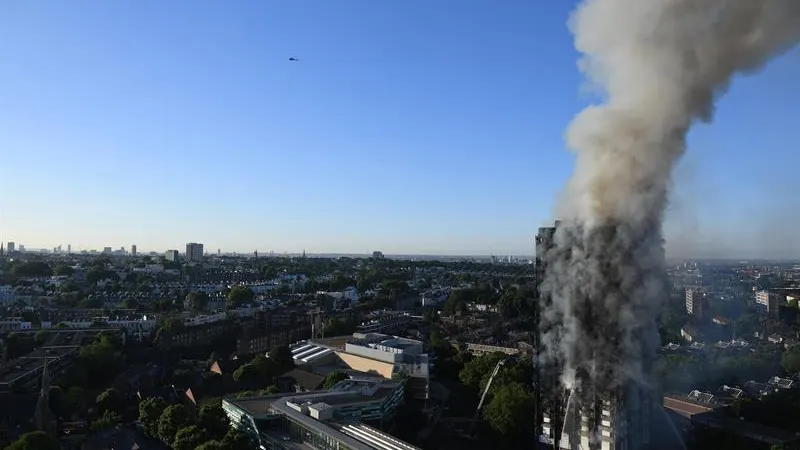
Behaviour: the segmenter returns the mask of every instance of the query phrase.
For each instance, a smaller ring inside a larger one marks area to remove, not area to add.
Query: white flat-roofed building
[[[427,399],[429,395],[430,381],[430,361],[427,354],[423,353],[422,341],[374,333],[366,334],[354,333],[352,338],[334,338],[327,340],[305,341],[294,344],[291,348],[293,359],[298,366],[305,365],[312,367],[328,366],[336,364],[357,372],[373,374],[388,379],[399,377],[407,377],[408,390],[417,399]]]
[[[404,356],[423,354],[423,344],[421,341],[386,335],[375,333],[355,333],[352,340],[348,341],[345,346],[345,352],[391,363],[400,363],[404,361]]]
[[[361,422],[379,422],[392,419],[398,406],[402,404],[404,396],[404,383],[397,381],[361,379],[351,379],[340,382],[328,391],[316,391],[293,395],[284,394],[247,398],[223,399],[222,406],[232,426],[236,426],[257,439],[261,448],[284,449],[314,448],[321,450],[421,450],[386,433]]]

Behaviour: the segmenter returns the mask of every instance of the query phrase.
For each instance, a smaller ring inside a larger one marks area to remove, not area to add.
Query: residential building
[[[221,320],[206,323],[196,322],[192,324],[186,323],[182,329],[159,333],[157,345],[163,349],[186,348],[202,345],[208,345],[213,344],[216,340],[224,337],[227,335],[236,335],[239,326],[236,322],[229,320]]]
[[[32,324],[30,321],[26,321],[21,317],[11,317],[0,320],[0,331],[15,331],[28,330],[32,329]]]
[[[704,304],[706,301],[706,294],[702,291],[696,288],[687,288],[685,292],[685,305],[687,313],[701,319],[704,311]]]
[[[174,262],[178,262],[179,260],[179,252],[176,250],[167,250],[165,253],[165,259],[168,261]]]
[[[609,394],[604,398],[598,395],[591,401],[582,404],[576,397],[570,396],[565,409],[564,428],[556,448],[567,450],[585,449],[590,450],[612,450],[645,448],[650,443],[651,425],[651,418],[658,406],[653,404],[650,400],[652,396],[645,392],[645,388],[632,384],[616,394]],[[554,432],[549,428],[550,416],[544,414],[544,431],[551,440]]]
[[[764,290],[756,292],[756,301],[755,301],[757,309],[766,315],[773,317],[777,317],[779,313],[779,295],[773,292]]]
[[[16,248],[15,246],[15,242],[11,241],[9,241],[6,245],[6,249],[9,254],[15,252]]]
[[[131,256],[136,257],[137,255],[137,247],[134,243],[134,245],[131,245]]]
[[[197,243],[187,243],[185,257],[187,262],[197,262],[202,261],[204,253],[203,248],[203,244]]]
[[[608,333],[619,334],[619,322],[591,307],[591,292],[579,293],[575,299],[582,314],[577,315],[578,325],[586,333],[580,341],[562,342],[575,357],[569,374],[557,363],[543,365],[541,374],[535,370],[535,384],[542,386],[543,396],[552,397],[549,402],[537,397],[535,411],[543,410],[542,433],[536,433],[555,448],[574,450],[615,450],[648,448],[652,441],[653,418],[658,407],[657,397],[649,378],[652,373],[652,361],[650,350],[643,343],[651,330],[634,330],[631,341],[639,343],[638,347],[622,347],[615,341],[604,340]],[[540,305],[546,306],[555,300],[551,297],[552,287],[547,285],[549,280],[548,266],[554,257],[553,249],[558,249],[560,223],[556,221],[556,228],[540,228],[536,241],[536,281],[539,286]],[[569,224],[567,230],[583,232],[584,245],[597,244],[591,251],[602,252],[611,247],[620,229],[612,223],[587,230],[571,229],[577,224]],[[617,375],[599,368],[609,357],[609,352],[630,352],[637,363],[637,377],[629,377],[623,370]],[[609,285],[618,287],[624,282],[620,274],[602,265],[598,270]],[[561,261],[576,254],[566,251],[556,253],[555,259]],[[550,325],[545,321],[540,331],[547,334]],[[559,398],[559,392],[565,392],[565,398]],[[540,350],[534,342],[534,353]],[[617,348],[608,349],[609,342]],[[542,408],[546,403],[551,403],[548,408]],[[533,427],[540,423],[535,418]],[[571,377],[574,381],[566,383]]]
[[[505,354],[509,356],[518,356],[521,352],[519,348],[512,347],[508,347],[489,345],[477,343],[467,343],[467,351],[477,356],[486,354],[501,353]]]
[[[5,304],[13,302],[15,300],[14,287],[10,285],[0,285],[0,304]]]
[[[281,312],[273,312],[259,311],[253,314],[252,319],[242,320],[242,330],[237,339],[237,353],[241,355],[265,353],[276,347],[307,339],[311,336],[311,326],[306,316]]]
[[[364,334],[375,333],[382,333],[386,334],[401,333],[411,326],[415,319],[410,314],[392,310],[387,311],[378,311],[365,318],[366,320],[357,326],[357,331]]]

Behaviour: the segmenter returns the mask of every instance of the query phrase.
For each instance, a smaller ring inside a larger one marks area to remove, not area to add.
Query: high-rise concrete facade
[[[560,222],[556,222],[554,227],[540,227],[535,239],[536,245],[534,270],[535,274],[536,291],[538,296],[534,316],[540,332],[534,335],[534,359],[537,363],[534,369],[534,381],[536,401],[534,424],[536,434],[541,436],[540,440],[552,443],[558,440],[562,428],[563,416],[564,390],[560,383],[560,370],[554,358],[547,358],[542,361],[542,349],[540,333],[546,331],[548,324],[542,320],[541,311],[552,302],[548,292],[541,289],[544,281],[547,267],[547,253],[554,248],[556,228]]]
[[[659,406],[657,401],[658,395],[649,380],[639,380],[627,379],[613,388],[598,381],[591,367],[578,367],[573,385],[563,385],[563,365],[560,355],[546,355],[545,359],[538,364],[535,383],[541,396],[537,402],[537,428],[542,438],[555,448],[567,450],[639,450],[649,448],[651,431],[652,417]],[[555,282],[547,276],[549,252],[557,246],[557,230],[560,224],[556,221],[556,226],[540,228],[536,240],[536,279],[540,294],[538,305],[541,311],[547,310],[555,299],[549,297],[554,288],[543,284]],[[611,332],[613,328],[613,317],[596,316],[593,312],[594,307],[587,298],[578,317],[586,324],[596,324],[597,328]],[[603,357],[592,352],[593,347],[591,342],[575,342],[568,345],[575,346],[590,359]],[[544,333],[563,324],[549,322],[545,318],[539,320],[539,330]],[[651,362],[644,347],[641,360],[643,374],[648,374]],[[537,345],[537,351],[549,351]]]
[[[697,288],[687,288],[685,294],[685,305],[687,313],[696,317],[701,318],[703,317],[704,309],[703,307],[706,300],[704,292]]]
[[[202,260],[204,252],[203,248],[203,244],[197,243],[186,243],[186,261],[191,262],[197,262]]]

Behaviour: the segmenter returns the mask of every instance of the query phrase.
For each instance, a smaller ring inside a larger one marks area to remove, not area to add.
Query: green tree
[[[49,330],[44,329],[37,331],[34,337],[34,340],[37,345],[40,346],[44,345],[49,339],[52,334],[53,333]]]
[[[184,329],[185,325],[181,319],[177,317],[163,317],[159,319],[157,324],[155,336],[156,341],[159,341],[164,333],[168,333],[179,332]]]
[[[142,400],[139,404],[139,420],[144,425],[145,431],[149,436],[158,437],[158,423],[161,416],[164,411],[169,405],[161,398],[153,397]]]
[[[29,261],[18,264],[12,267],[11,274],[16,277],[43,277],[52,275],[52,269],[48,264],[42,261]]]
[[[75,270],[71,267],[67,265],[58,265],[54,270],[54,274],[58,276],[71,276],[74,274]]]
[[[428,344],[430,351],[434,352],[437,357],[445,357],[450,355],[452,351],[452,346],[445,339],[439,331],[434,328],[430,333],[428,339]]]
[[[784,369],[789,373],[795,373],[800,372],[800,346],[793,346],[784,352],[782,356],[781,363]]]
[[[84,387],[95,386],[108,380],[116,374],[122,360],[121,343],[119,338],[108,333],[104,332],[96,336],[91,344],[81,347],[77,361],[68,372],[69,384]]]
[[[221,442],[227,450],[251,450],[254,444],[250,437],[242,431],[237,428],[231,428]]]
[[[18,439],[5,448],[8,450],[60,450],[61,447],[59,441],[42,431],[35,431],[24,434]]]
[[[178,430],[175,436],[172,446],[173,450],[193,450],[200,445],[206,440],[206,436],[201,428],[195,425],[189,425]]]
[[[322,385],[324,389],[330,389],[339,382],[345,380],[349,378],[345,373],[338,371],[333,371],[327,375],[323,381],[323,385]]]
[[[282,371],[288,371],[294,368],[294,360],[291,351],[288,346],[282,345],[274,348],[270,351],[269,355],[269,359],[275,362],[278,368]]]
[[[120,392],[113,388],[108,388],[97,396],[96,401],[99,414],[105,414],[107,411],[121,415],[124,407],[124,400]]]
[[[202,406],[199,411],[198,417],[200,426],[204,429],[209,438],[216,439],[223,439],[230,426],[229,420],[221,405],[221,401],[216,403]]]
[[[261,390],[260,393],[262,395],[273,395],[277,394],[281,392],[279,388],[275,385],[271,385],[266,388]]]
[[[66,398],[66,394],[60,386],[55,385],[48,388],[48,398],[49,406],[51,410],[57,417],[64,417],[69,411],[65,408]]]
[[[252,364],[248,363],[241,366],[234,371],[233,376],[234,381],[248,386],[258,384],[260,383],[262,379],[261,374],[257,367]]]
[[[326,336],[342,336],[349,335],[356,331],[357,325],[352,319],[346,318],[331,318],[324,326],[324,332]]]
[[[452,315],[458,313],[463,313],[468,310],[467,305],[475,301],[475,291],[472,289],[453,289],[448,298],[444,303],[443,308],[445,314]]]
[[[64,407],[70,412],[83,411],[87,410],[87,393],[83,388],[76,386],[72,386],[67,389],[65,393],[65,403]]]
[[[211,440],[195,448],[195,450],[228,450],[222,442],[215,440]]]
[[[101,417],[93,421],[90,427],[92,431],[98,431],[115,427],[116,425],[120,423],[121,419],[120,415],[112,411],[106,411]]]
[[[109,279],[113,281],[119,281],[119,276],[116,272],[112,270],[108,270],[103,267],[93,266],[87,270],[86,275],[86,281],[92,284],[96,283],[103,280]]]
[[[172,445],[175,439],[178,430],[189,425],[191,421],[189,413],[183,405],[178,404],[169,406],[165,409],[159,418],[158,423],[158,436],[161,440],[169,445]]]
[[[505,436],[522,434],[528,430],[529,418],[533,416],[535,407],[535,401],[533,396],[525,390],[524,386],[517,382],[497,387],[491,400],[483,411],[483,416],[494,430]]]
[[[200,292],[194,291],[187,294],[187,302],[190,309],[195,312],[199,312],[205,309],[208,303],[209,297],[205,292]]]
[[[262,388],[271,384],[274,377],[280,375],[283,371],[276,362],[262,355],[257,355],[248,363],[238,368],[233,374],[234,381],[238,382],[243,387],[254,389]]]
[[[242,304],[252,302],[255,296],[254,292],[249,288],[245,286],[235,286],[228,292],[226,304],[227,308],[232,309],[236,308],[242,305]]]
[[[481,389],[485,384],[498,362],[506,358],[505,354],[499,353],[493,353],[480,356],[466,363],[459,374],[459,378],[464,385],[472,389],[477,390]]]

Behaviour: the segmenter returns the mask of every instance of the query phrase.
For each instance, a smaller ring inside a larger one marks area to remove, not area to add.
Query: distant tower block
[[[311,317],[312,339],[320,338],[324,338],[324,327],[322,314],[322,310],[319,308],[309,312],[309,314]]]
[[[203,244],[199,243],[187,243],[186,246],[185,257],[187,262],[201,262],[204,255]]]

